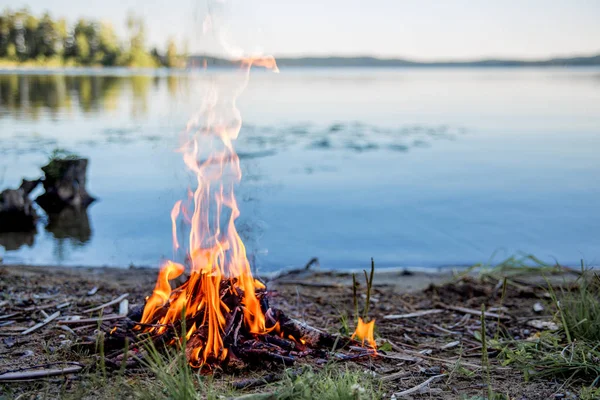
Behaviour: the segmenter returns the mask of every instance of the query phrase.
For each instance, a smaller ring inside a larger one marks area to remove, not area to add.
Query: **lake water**
[[[509,69],[283,69],[280,74],[255,72],[238,103],[244,122],[237,145],[244,176],[237,192],[242,214],[237,223],[253,264],[263,272],[303,265],[312,257],[318,257],[322,267],[346,269],[367,267],[372,256],[380,267],[433,267],[495,261],[519,252],[531,253],[546,261],[577,265],[581,258],[596,264],[600,257],[600,69]],[[127,266],[131,264],[153,266],[172,255],[170,211],[174,201],[185,197],[192,180],[176,150],[180,132],[198,107],[209,85],[225,85],[239,77],[235,71],[222,71],[172,75],[162,72],[138,75],[116,70],[53,74],[0,73],[0,188],[18,186],[21,177],[36,178],[53,148],[65,148],[90,158],[89,192],[100,199],[75,221],[60,227],[42,219],[36,234],[0,236],[0,256],[8,263]]]

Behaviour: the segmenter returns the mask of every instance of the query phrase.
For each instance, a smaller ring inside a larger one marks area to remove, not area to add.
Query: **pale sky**
[[[27,5],[36,14],[49,10],[54,17],[65,16],[70,22],[81,16],[111,21],[119,32],[123,32],[127,13],[130,9],[145,18],[150,43],[163,47],[168,37],[173,35],[180,43],[186,40],[192,53],[215,53],[214,40],[202,34],[202,21],[206,15],[209,1],[213,10],[221,10],[218,26],[228,33],[228,42],[248,52],[260,51],[277,56],[318,55],[366,55],[424,60],[486,58],[491,57],[532,59],[566,55],[600,53],[600,0],[368,0],[180,0],[160,1],[138,0],[91,0],[87,1],[57,0],[2,0],[0,8],[9,7],[14,9]]]

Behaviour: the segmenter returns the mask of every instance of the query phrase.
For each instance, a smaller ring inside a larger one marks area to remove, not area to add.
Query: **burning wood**
[[[246,317],[248,312],[245,293],[239,286],[240,279],[222,279],[219,286],[220,312],[223,323],[216,333],[209,326],[212,310],[207,308],[207,303],[192,297],[186,298],[184,293],[190,293],[197,297],[202,296],[201,291],[194,289],[198,285],[203,286],[202,279],[212,279],[208,275],[190,276],[186,282],[177,289],[172,291],[166,302],[158,307],[155,302],[156,298],[164,295],[170,289],[163,286],[167,277],[174,278],[178,275],[171,275],[174,268],[180,269],[172,264],[168,264],[160,271],[157,287],[142,311],[133,311],[127,320],[116,326],[105,325],[108,336],[108,341],[115,340],[114,347],[119,347],[126,337],[136,341],[149,337],[153,342],[169,345],[185,346],[184,350],[191,366],[208,371],[217,366],[221,368],[236,368],[247,365],[259,365],[265,362],[287,366],[294,364],[298,358],[309,356],[325,358],[328,352],[347,346],[360,346],[360,343],[352,339],[330,334],[288,317],[281,310],[270,307],[268,301],[269,293],[264,285],[256,280],[257,288],[254,293],[259,309],[253,313],[251,320]],[[259,317],[262,321],[262,331],[255,331]],[[365,326],[373,327],[373,321]],[[179,299],[184,295],[185,302]],[[215,342],[220,346],[215,349]]]
[[[170,283],[187,272],[184,264],[168,260],[160,270],[154,291],[147,299],[141,315],[131,316],[128,326],[118,325],[109,329],[109,336],[117,337],[146,335],[156,342],[184,346],[187,358],[193,367],[210,369],[215,366],[269,362],[286,365],[292,365],[297,357],[333,349],[354,341],[333,336],[289,318],[280,311],[269,307],[267,287],[252,275],[245,247],[236,229],[235,221],[240,214],[234,194],[234,188],[241,178],[239,159],[233,146],[241,127],[241,117],[234,104],[238,93],[247,83],[250,67],[255,64],[277,72],[277,67],[273,58],[243,59],[243,82],[231,95],[219,93],[214,86],[206,98],[199,117],[189,122],[180,151],[186,165],[196,178],[196,188],[186,201],[177,201],[171,212],[173,241],[175,252],[183,256],[188,267],[187,280],[175,289]],[[370,321],[356,335],[374,348],[373,333],[374,321]],[[177,224],[181,219],[189,226],[189,236],[184,240],[178,236]]]

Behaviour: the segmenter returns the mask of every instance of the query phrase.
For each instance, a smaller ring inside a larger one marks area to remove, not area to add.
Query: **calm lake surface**
[[[600,68],[450,69],[285,69],[278,74],[255,71],[238,103],[244,122],[237,145],[244,176],[237,192],[242,214],[237,224],[253,264],[262,272],[303,265],[312,257],[319,257],[322,267],[344,269],[367,267],[372,256],[380,267],[463,265],[501,259],[519,252],[531,253],[546,261],[577,265],[582,257],[596,265],[600,258]],[[42,220],[35,235],[1,235],[0,256],[8,263],[127,266],[131,264],[153,266],[172,255],[170,211],[174,202],[183,198],[193,181],[176,149],[181,131],[211,85],[226,85],[239,77],[235,71],[222,71],[172,75],[165,72],[136,75],[116,70],[54,74],[1,72],[0,77],[0,188],[17,187],[23,177],[36,178],[53,148],[64,148],[90,158],[89,192],[100,199],[81,217],[60,227]]]

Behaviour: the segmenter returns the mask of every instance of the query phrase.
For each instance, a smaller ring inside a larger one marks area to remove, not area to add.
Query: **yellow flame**
[[[370,322],[364,322],[362,318],[359,317],[356,329],[352,336],[352,340],[356,337],[361,341],[364,346],[365,342],[372,348],[376,350],[376,343],[374,339],[374,334],[375,320],[371,320]]]
[[[187,254],[190,264],[189,279],[173,291],[169,281],[181,275],[185,269],[183,265],[170,261],[166,262],[160,270],[154,291],[147,300],[141,321],[144,325],[156,322],[162,326],[147,328],[149,332],[163,333],[166,326],[179,320],[185,308],[185,317],[203,315],[202,326],[207,331],[198,347],[187,353],[190,363],[197,366],[210,359],[223,360],[228,354],[223,345],[223,334],[226,322],[225,314],[231,311],[221,300],[221,282],[227,278],[234,289],[243,294],[242,302],[245,326],[253,334],[264,334],[276,328],[266,328],[266,322],[256,290],[261,290],[266,287],[252,276],[244,245],[235,227],[235,220],[241,215],[234,194],[234,186],[242,177],[239,160],[233,146],[241,127],[241,116],[235,105],[235,99],[241,90],[236,92],[230,104],[231,119],[219,112],[219,94],[211,90],[204,100],[202,125],[195,119],[188,123],[189,138],[180,149],[186,166],[196,176],[196,188],[190,195],[193,206],[191,217],[187,206],[180,201],[175,204],[171,212],[173,244],[176,251],[181,247],[177,235],[177,218],[182,214],[183,220],[190,223]],[[277,72],[277,65],[272,57],[250,57],[239,60],[245,74],[242,90],[247,83],[250,69],[254,64]],[[187,330],[185,335],[188,340],[201,327],[194,324]],[[199,154],[208,147],[200,144],[208,144],[212,150],[203,160]],[[169,307],[164,314],[157,319],[157,312],[165,306]]]

